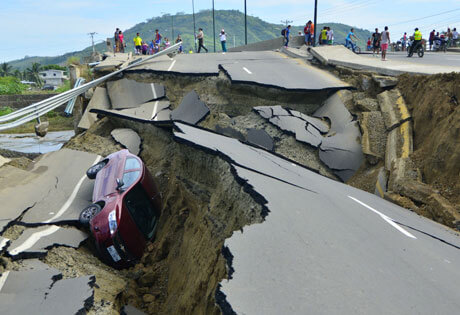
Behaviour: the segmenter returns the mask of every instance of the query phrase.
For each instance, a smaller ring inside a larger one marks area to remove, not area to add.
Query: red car
[[[122,150],[108,156],[103,160],[89,168],[87,172],[88,178],[95,179],[92,201],[93,203],[82,211],[79,219],[82,224],[89,226],[95,241],[96,247],[103,261],[117,268],[129,267],[142,257],[147,242],[153,239],[159,217],[161,213],[161,198],[157,187],[150,173],[140,158],[132,154],[127,150]]]

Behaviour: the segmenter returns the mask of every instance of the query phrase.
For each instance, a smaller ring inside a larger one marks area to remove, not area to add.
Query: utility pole
[[[194,4],[194,0],[192,0],[192,4],[193,18],[193,29],[194,35],[195,49],[195,53],[197,50],[196,36],[196,32],[195,15]]]
[[[89,36],[91,36],[92,46],[93,53],[95,53],[94,39],[94,35],[98,33],[95,32],[88,33]]]
[[[214,52],[216,52],[216,42],[215,25],[215,11],[214,0],[212,0],[212,9],[213,25],[213,40],[214,48]]]
[[[248,44],[247,39],[247,5],[246,0],[244,2],[245,18],[245,45],[247,45]]]
[[[286,27],[291,23],[294,21],[287,20],[283,20],[280,22],[286,25]]]
[[[174,15],[171,15],[172,23],[172,37],[171,39],[174,43]]]
[[[317,46],[316,45],[316,41],[317,27],[317,0],[315,0],[314,17],[314,30],[313,43],[313,47]]]

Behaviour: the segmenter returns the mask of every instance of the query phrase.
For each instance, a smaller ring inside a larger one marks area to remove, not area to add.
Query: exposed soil
[[[414,127],[414,152],[412,157],[418,168],[422,171],[423,181],[439,190],[441,194],[460,209],[460,105],[460,74],[456,73],[427,76],[411,76],[405,75],[400,77],[398,87],[404,97],[413,117]]]

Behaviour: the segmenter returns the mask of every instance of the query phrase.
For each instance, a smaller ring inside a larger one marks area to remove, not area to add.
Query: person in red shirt
[[[304,29],[305,39],[305,43],[306,45],[310,45],[311,43],[311,28],[312,22],[311,20],[307,22],[305,27]]]
[[[124,36],[121,30],[120,30],[118,35],[119,43],[119,51],[122,53],[124,53],[124,49],[125,45],[124,40]]]

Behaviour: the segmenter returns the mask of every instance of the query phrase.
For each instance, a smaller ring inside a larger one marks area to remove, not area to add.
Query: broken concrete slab
[[[247,141],[250,143],[266,149],[270,151],[272,151],[274,146],[273,139],[269,136],[267,132],[263,130],[251,128],[252,129],[248,129],[247,136]]]
[[[402,314],[413,312],[415,305],[423,304],[423,311],[435,312],[441,308],[448,313],[457,311],[458,305],[454,302],[448,304],[439,300],[438,294],[425,284],[435,277],[453,297],[452,301],[457,301],[460,295],[456,290],[459,271],[455,264],[446,263],[439,260],[445,254],[460,260],[459,237],[440,226],[402,209],[376,196],[328,179],[267,151],[254,148],[233,139],[199,128],[175,122],[174,136],[176,140],[220,157],[230,164],[233,174],[246,191],[267,209],[263,223],[245,226],[243,230],[235,231],[224,243],[228,270],[232,270],[228,279],[221,280],[218,290],[219,298],[217,302],[221,309],[241,314],[265,313],[269,314],[304,313],[306,305],[312,313],[354,313],[357,305],[367,310],[384,309],[382,313],[393,312]],[[413,303],[400,303],[397,307],[386,302],[408,293]],[[386,284],[386,289],[375,295],[375,281]],[[349,287],[359,287],[364,294],[359,296],[349,291]],[[425,272],[427,264],[442,267],[433,269],[428,277]],[[420,250],[407,251],[408,246],[420,246]],[[436,252],[426,256],[427,250]],[[386,270],[378,274],[374,270]],[[327,263],[318,264],[318,259]],[[305,266],[310,266],[306,273]],[[350,243],[358,245],[349,247]]]
[[[197,124],[202,120],[209,114],[210,110],[203,101],[201,101],[197,93],[193,90],[185,95],[181,102],[179,106],[171,112],[171,120],[176,121],[181,121],[192,124]]]
[[[321,160],[337,174],[343,181],[347,181],[360,167],[364,159],[361,143],[361,135],[359,127],[357,123],[351,115],[344,104],[344,100],[349,101],[350,94],[345,96],[341,92],[337,92],[325,101],[323,106],[318,109],[314,114],[315,117],[328,118],[331,123],[331,127],[327,136],[323,137],[320,147],[319,155]]]
[[[133,130],[128,128],[118,128],[120,129],[116,129],[112,130],[111,134],[115,141],[116,141],[126,148],[133,154],[137,155],[140,153],[141,147],[141,139],[139,135]]]
[[[229,127],[223,127],[219,125],[216,125],[215,128],[216,132],[217,132],[223,135],[237,139],[241,141],[245,141],[246,139],[246,137],[239,131],[233,128]]]
[[[387,130],[390,131],[395,128],[402,123],[411,119],[411,116],[403,98],[401,94],[396,88],[392,90],[383,92],[377,96],[379,104],[385,123]]]
[[[11,159],[6,158],[0,155],[0,167],[1,167],[5,164],[9,163],[11,160]]]
[[[254,111],[282,130],[295,135],[296,139],[316,147],[320,145],[322,141],[322,137],[321,133],[326,133],[329,129],[327,124],[320,119],[312,117],[296,111],[285,109],[280,106],[259,106],[253,108]]]
[[[62,246],[78,248],[83,241],[87,239],[88,235],[81,231],[74,228],[65,228],[54,225],[47,225],[34,228],[27,228],[18,239],[12,241],[7,250],[9,255],[20,257],[29,257],[39,255],[43,255],[47,253],[47,249],[56,246]]]
[[[101,109],[107,109],[111,108],[111,106],[107,91],[107,89],[102,87],[97,87],[78,125],[78,128],[89,129],[98,119],[96,114],[90,112],[90,110],[94,108]]]
[[[94,276],[85,276],[74,278],[63,279],[61,272],[44,264],[35,259],[32,263],[27,264],[23,270],[17,271],[4,271],[0,277],[0,314],[20,315],[25,314],[70,314],[85,313],[92,305],[93,301],[94,291],[92,287],[94,282]]]
[[[379,160],[383,160],[385,156],[386,145],[387,139],[387,133],[383,119],[383,117],[380,111],[373,111],[371,112],[363,112],[361,122],[360,120],[360,125],[363,132],[362,135],[362,141],[361,141],[363,153],[365,154],[369,162],[373,165],[377,164]]]
[[[391,88],[396,86],[398,82],[398,78],[397,77],[389,76],[384,76],[373,74],[372,76],[372,80],[381,88],[385,89],[387,88]]]
[[[3,250],[6,246],[10,240],[1,236],[0,237],[0,252],[4,251]]]
[[[387,140],[385,156],[385,168],[389,171],[391,170],[392,164],[396,159],[401,158],[408,158],[413,151],[412,123],[411,121],[406,121],[396,128],[392,130],[388,133]]]
[[[376,99],[368,98],[364,98],[355,101],[355,105],[358,110],[365,112],[378,111],[379,109],[378,101]]]
[[[69,222],[77,222],[80,213],[91,201],[93,184],[86,176],[86,170],[101,159],[101,157],[90,153],[66,149],[62,149],[41,156],[40,160],[35,161],[33,169],[28,172],[27,181],[21,182],[14,186],[8,185],[0,188],[0,200],[4,200],[4,211],[0,211],[0,220],[4,219],[15,220],[22,216],[21,222],[33,224],[44,223]]]
[[[122,109],[139,107],[140,105],[150,101],[161,99],[165,96],[165,89],[163,85],[155,83],[149,83],[137,82],[137,81],[124,78],[120,80],[112,81],[107,82],[107,88],[109,97],[112,105],[112,109]]]
[[[96,66],[94,68],[95,71],[104,72],[110,72],[114,71],[128,60],[129,56],[130,56],[129,53],[119,53],[113,54],[108,53],[107,58],[101,62]]]
[[[165,112],[170,113],[170,102],[166,100],[158,100],[156,101],[149,102],[142,104],[136,108],[125,109],[116,111],[121,115],[124,115],[128,117],[133,117],[141,119],[150,120],[170,120],[169,115],[165,115],[161,112],[167,111]]]
[[[422,178],[421,173],[411,158],[407,157],[405,158],[397,158],[392,162],[389,180],[389,189],[395,192],[400,192],[400,185],[404,185],[405,180],[412,180],[421,182]]]

